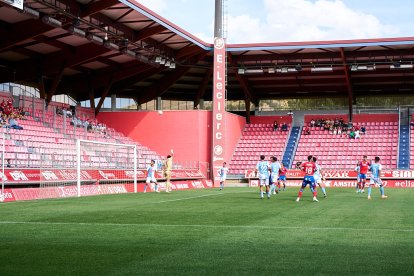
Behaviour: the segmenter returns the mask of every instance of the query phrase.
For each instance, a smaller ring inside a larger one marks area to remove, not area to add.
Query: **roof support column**
[[[348,96],[349,118],[349,121],[352,121],[353,117],[353,107],[352,109],[353,103],[353,92],[352,85],[350,77],[350,72],[349,68],[346,63],[346,59],[344,49],[345,48],[341,47],[340,50],[343,67],[344,72],[345,74],[345,78],[347,86]]]
[[[104,101],[106,98],[109,92],[112,87],[113,81],[113,79],[110,80],[110,81],[103,91],[101,95],[100,101],[95,109],[95,115],[96,117],[99,113]]]

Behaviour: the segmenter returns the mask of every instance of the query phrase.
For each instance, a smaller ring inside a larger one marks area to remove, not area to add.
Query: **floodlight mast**
[[[223,33],[224,35],[223,28],[223,0],[215,0],[215,12],[214,31],[214,37],[217,38],[223,38]]]

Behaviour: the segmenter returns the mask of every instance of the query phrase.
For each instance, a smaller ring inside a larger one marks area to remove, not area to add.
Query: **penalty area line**
[[[213,225],[191,224],[150,224],[128,223],[105,223],[83,222],[53,222],[19,221],[0,221],[0,225],[61,225],[68,226],[66,225],[79,226],[106,226],[129,227],[154,227],[161,228],[165,227],[174,228],[215,228],[226,229],[224,228],[233,229],[260,229],[264,230],[269,229],[269,230],[276,229],[283,230],[281,229],[290,230],[301,230],[312,231],[316,230],[323,231],[377,231],[400,232],[407,232],[411,233],[414,232],[414,229],[403,229],[381,228],[362,228],[340,227],[312,227],[290,226],[270,226],[248,225]]]

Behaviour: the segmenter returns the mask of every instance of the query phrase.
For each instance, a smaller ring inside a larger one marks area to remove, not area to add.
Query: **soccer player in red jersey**
[[[367,174],[370,168],[371,164],[367,159],[367,157],[365,154],[363,157],[363,160],[358,163],[359,170],[359,174],[358,193],[364,193],[365,184],[366,182]]]
[[[308,161],[301,164],[300,169],[305,172],[305,175],[300,189],[296,201],[299,202],[302,196],[303,191],[306,187],[309,184],[311,192],[313,193],[313,201],[318,202],[317,197],[316,199],[317,194],[316,185],[315,181],[314,174],[317,169],[316,165],[313,161],[313,157],[314,156],[310,155],[308,157]]]
[[[281,167],[279,171],[278,185],[278,189],[280,192],[281,188],[282,183],[283,185],[283,192],[286,188],[286,178],[287,168],[283,165],[285,164],[281,163]]]

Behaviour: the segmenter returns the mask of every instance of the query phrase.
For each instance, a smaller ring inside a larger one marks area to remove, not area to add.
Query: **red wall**
[[[292,116],[251,116],[250,122],[253,124],[259,124],[257,123],[266,124],[273,124],[275,120],[276,121],[280,124],[280,123],[284,123],[291,124],[292,122]]]
[[[117,112],[101,112],[97,118],[108,126],[114,128],[127,136],[157,152],[162,155],[167,155],[170,151],[170,149],[174,149],[176,162],[191,161],[210,162],[211,156],[211,111],[193,110],[187,111],[164,111],[162,115],[155,111]],[[229,161],[245,125],[245,118],[232,114],[228,113],[225,115],[226,123],[225,143],[226,147],[225,158]]]
[[[316,120],[318,119],[333,120],[336,118],[343,118],[344,122],[348,122],[348,118],[349,119],[347,114],[312,114],[310,115],[305,115],[304,117],[304,121],[305,123],[309,123],[312,119]]]
[[[354,114],[353,117],[353,122],[355,123],[372,122],[398,122],[398,114]],[[304,119],[305,123],[309,123],[312,119],[329,119],[340,118],[342,117],[347,123],[348,119],[348,115],[344,114],[324,114],[316,115],[313,114],[309,115],[305,115]]]
[[[353,122],[359,123],[362,122],[398,122],[398,114],[355,114],[353,117]]]

